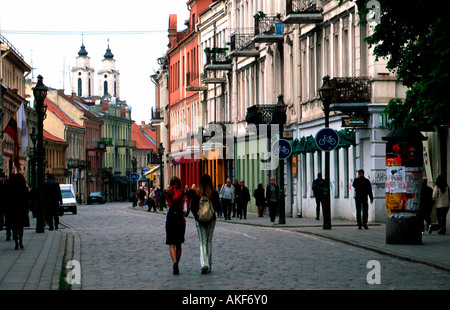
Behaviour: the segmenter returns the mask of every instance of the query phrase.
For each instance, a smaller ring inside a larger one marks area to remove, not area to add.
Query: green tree
[[[392,121],[392,127],[410,126],[417,127],[446,124],[450,118],[450,79],[450,37],[448,33],[450,29],[450,11],[445,8],[446,1],[436,0],[378,0],[380,10],[379,23],[375,26],[374,33],[365,39],[369,46],[374,48],[376,59],[380,57],[387,59],[387,67],[391,72],[395,72],[398,78],[408,89],[404,101],[398,98],[391,99],[385,111]],[[365,16],[371,16],[371,11],[367,9],[369,1],[365,0],[357,0],[363,22]]]

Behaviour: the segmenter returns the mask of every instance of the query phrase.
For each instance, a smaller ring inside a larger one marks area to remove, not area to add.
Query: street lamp
[[[32,127],[32,132],[31,130],[30,136],[33,146],[31,157],[31,182],[33,190],[34,191],[36,191],[36,144],[38,136],[35,127]]]
[[[286,224],[285,215],[285,204],[284,181],[284,159],[279,159],[279,183],[278,181],[279,187],[278,199],[279,201],[279,224]],[[286,114],[287,106],[284,102],[283,97],[284,97],[281,93],[278,97],[277,105],[276,103],[275,107],[276,119],[279,125],[279,139],[283,139],[284,123],[285,125],[287,119]]]
[[[137,189],[136,182],[139,182],[137,181],[132,181],[133,183],[132,189],[133,193],[133,207],[136,207],[137,205],[137,196],[136,198],[137,193]],[[137,172],[137,160],[135,156],[134,156],[131,161],[132,165],[132,170],[134,173]]]
[[[44,157],[43,134],[43,122],[45,118],[47,107],[44,103],[44,101],[47,95],[48,88],[43,83],[43,78],[40,74],[38,77],[38,81],[35,87],[32,89],[35,100],[35,108],[37,115],[37,122],[38,126],[37,133],[37,173],[36,188],[37,192],[36,225],[36,233],[44,233],[44,198],[43,185],[45,180],[44,175]]]
[[[163,158],[165,150],[162,143],[161,142],[158,148],[157,147],[158,154],[160,158],[160,212],[161,210],[162,212],[165,201],[164,203],[164,190],[165,192],[164,185],[164,177],[163,162]]]
[[[330,156],[329,152],[325,152],[325,183],[324,190],[323,213],[323,229],[331,229],[331,206],[330,183]],[[331,101],[334,95],[334,89],[331,85],[330,81],[330,77],[328,75],[323,78],[323,84],[319,91],[319,95],[323,102],[323,108],[325,116],[325,127],[328,128],[329,126],[329,119],[330,107]]]

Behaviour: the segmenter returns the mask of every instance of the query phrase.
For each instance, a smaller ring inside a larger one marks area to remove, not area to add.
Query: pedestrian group
[[[6,241],[11,241],[11,236],[15,243],[15,250],[24,249],[23,236],[25,227],[30,227],[30,222],[29,213],[32,212],[33,218],[36,218],[37,195],[35,189],[27,185],[25,178],[21,173],[11,173],[8,179],[0,177],[0,231],[6,229]],[[47,174],[47,180],[43,185],[44,196],[43,205],[45,220],[50,230],[58,229],[59,221],[60,207],[62,204],[62,197],[60,188],[58,182],[54,180],[53,175]]]

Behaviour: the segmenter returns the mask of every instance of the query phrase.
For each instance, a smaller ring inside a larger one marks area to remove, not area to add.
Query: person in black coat
[[[318,173],[317,177],[313,182],[313,187],[312,189],[315,197],[316,203],[316,220],[319,220],[320,212],[320,204],[322,204],[323,209],[324,191],[325,185],[325,181],[322,177],[322,173]]]
[[[246,219],[247,211],[247,206],[251,199],[250,194],[248,189],[244,184],[244,180],[241,180],[240,183],[241,188],[239,193],[238,200],[237,217],[241,220],[243,216],[245,220]]]
[[[364,170],[358,170],[358,178],[355,179],[352,185],[355,189],[355,194],[356,214],[358,229],[361,229],[361,225],[366,229],[368,229],[367,223],[368,219],[368,198],[370,198],[370,203],[373,203],[373,196],[371,183],[368,179],[364,177]],[[362,220],[361,217],[361,210],[362,212]]]
[[[428,180],[425,176],[422,180],[422,186],[420,196],[420,215],[422,219],[422,224],[424,220],[426,222],[426,226],[422,228],[422,232],[426,231],[431,224],[431,214],[434,203],[432,196],[433,192],[433,189],[427,185],[428,181]]]
[[[271,177],[270,180],[270,184],[267,185],[266,192],[266,203],[268,204],[269,208],[269,212],[270,220],[271,222],[275,222],[275,220],[277,213],[279,201],[278,202],[279,187],[275,182],[275,177]]]
[[[263,184],[258,184],[258,188],[254,190],[254,194],[253,194],[258,211],[258,215],[259,217],[263,217],[265,202],[265,198]]]
[[[23,240],[24,227],[29,227],[30,225],[28,213],[29,199],[29,191],[25,179],[21,173],[10,175],[10,181],[6,189],[7,197],[7,210],[9,226],[11,227],[13,239],[15,242],[15,250],[22,249],[24,248],[22,240]]]
[[[44,212],[47,224],[49,225],[49,230],[58,229],[59,221],[58,210],[60,205],[62,205],[62,196],[59,184],[54,178],[52,174],[47,174],[47,182],[44,183],[43,188],[45,197]]]

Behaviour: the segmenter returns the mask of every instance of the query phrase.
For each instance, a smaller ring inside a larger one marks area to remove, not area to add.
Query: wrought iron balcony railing
[[[284,31],[283,25],[281,21],[282,17],[279,13],[275,16],[268,16],[261,12],[254,16],[255,28],[255,36],[262,35],[282,35]]]
[[[227,56],[227,52],[228,48],[218,48],[220,47],[211,48],[207,47],[204,51],[206,55],[206,65],[214,65],[227,64],[231,64],[231,58]]]
[[[323,21],[322,8],[322,0],[286,0],[286,17],[283,21],[283,23],[292,24],[298,24],[317,23]]]
[[[162,120],[163,118],[163,114],[161,110],[157,109],[156,109],[152,107],[151,109],[152,121],[155,120]]]

